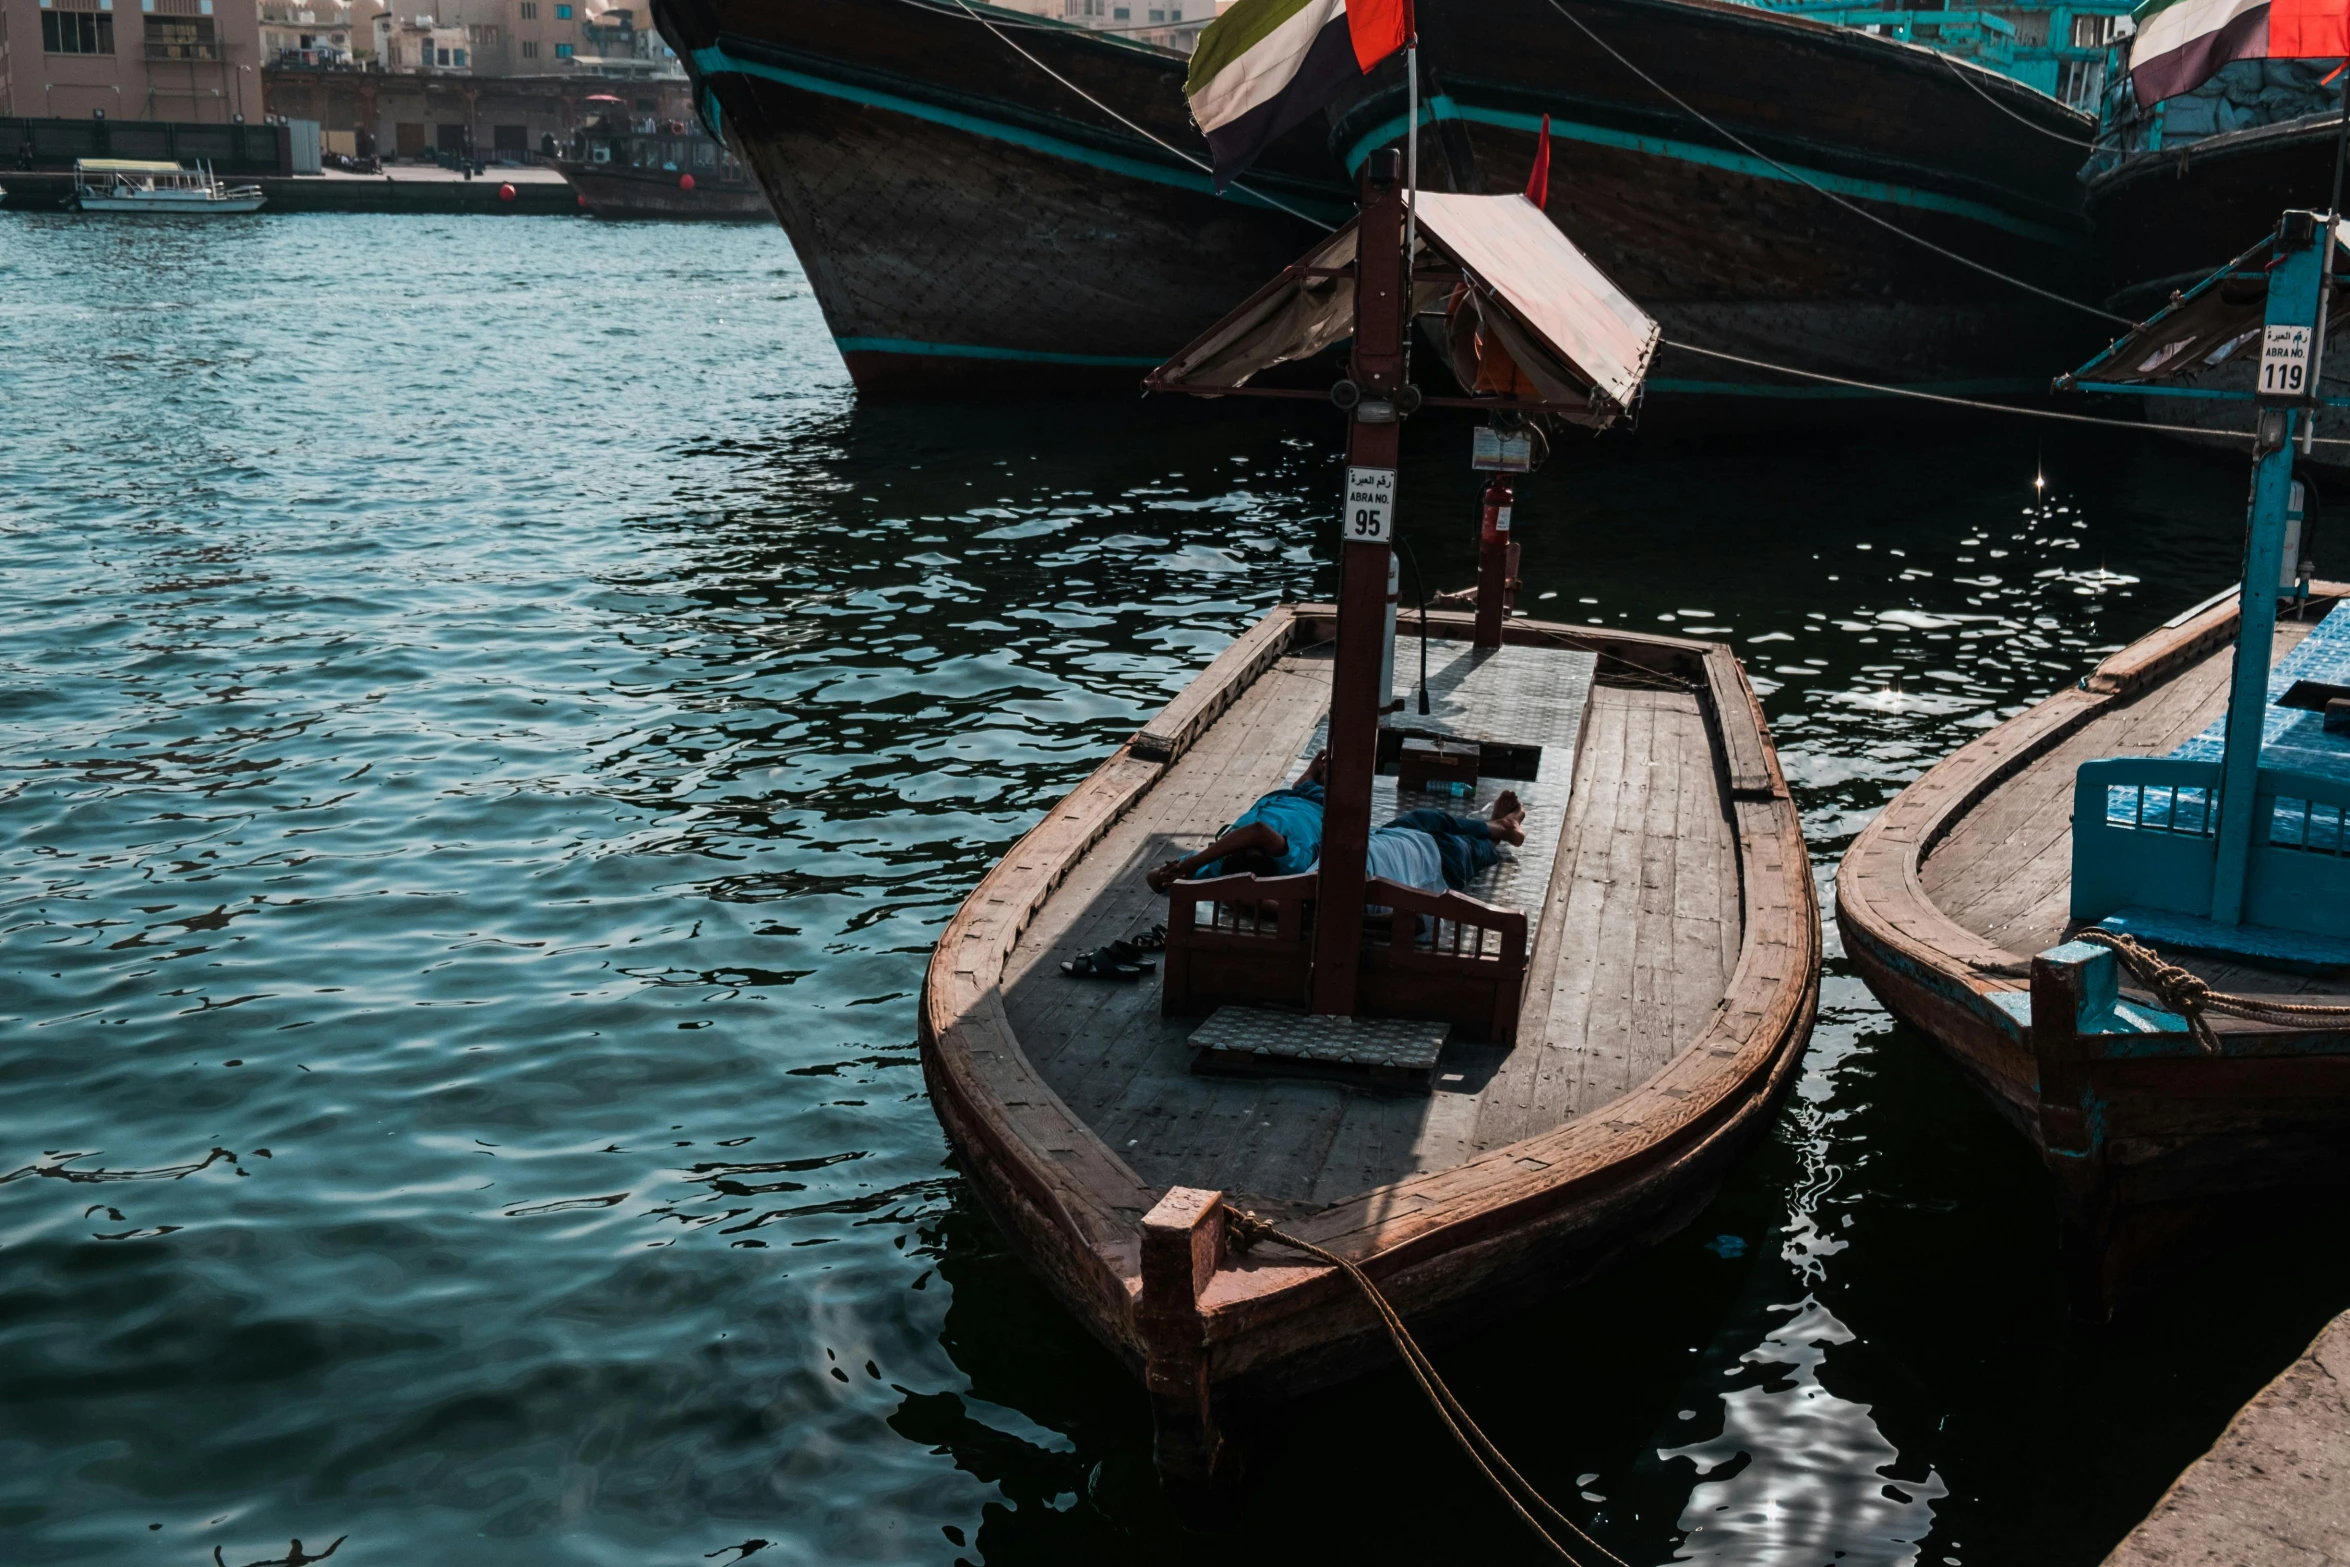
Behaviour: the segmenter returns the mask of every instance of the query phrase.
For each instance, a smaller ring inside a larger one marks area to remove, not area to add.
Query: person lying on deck
[[[1197,853],[1164,863],[1147,873],[1146,881],[1153,891],[1164,895],[1173,882],[1233,874],[1282,875],[1301,873],[1319,861],[1328,752],[1318,752],[1291,785],[1261,797],[1215,840]]]
[[[1436,894],[1465,888],[1476,876],[1498,860],[1498,843],[1523,844],[1525,811],[1514,791],[1503,791],[1487,818],[1461,817],[1428,807],[1409,811],[1370,833],[1366,846],[1366,874]]]

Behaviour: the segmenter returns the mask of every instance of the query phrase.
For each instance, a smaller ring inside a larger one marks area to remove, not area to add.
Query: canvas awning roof
[[[1659,327],[1523,195],[1487,196],[1421,192],[1418,197],[1419,253],[1415,259],[1413,316],[1442,315],[1460,286],[1474,294],[1482,319],[1538,397],[1477,396],[1465,400],[1477,405],[1546,411],[1597,428],[1613,422],[1635,399],[1659,340]],[[1152,389],[1204,393],[1238,389],[1273,365],[1313,356],[1351,336],[1356,226],[1349,222],[1146,379]]]
[[[190,172],[177,162],[121,159],[76,159],[76,172],[143,174],[177,174]]]
[[[2164,309],[2122,335],[2086,364],[2056,381],[2060,390],[2095,390],[2123,387],[2191,386],[2232,362],[2258,357],[2267,302],[2268,274],[2276,243],[2273,233],[2192,289],[2177,293]],[[2335,303],[2328,319],[2337,327],[2345,322],[2340,298],[2350,286],[2350,253],[2336,257]],[[2336,223],[2336,242],[2350,252],[2350,219]]]

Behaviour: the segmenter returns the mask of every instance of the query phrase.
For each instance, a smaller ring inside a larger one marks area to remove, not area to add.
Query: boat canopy
[[[175,175],[193,172],[177,162],[121,159],[76,159],[75,172],[158,175],[167,174]]]
[[[1613,283],[1530,201],[1520,194],[1492,196],[1419,192],[1418,245],[1414,268],[1413,317],[1443,317],[1452,368],[1472,397],[1431,401],[1544,412],[1600,429],[1614,422],[1635,400],[1660,337],[1658,325]],[[1238,389],[1271,366],[1312,356],[1350,337],[1353,328],[1356,225],[1350,221],[1147,378],[1150,389],[1204,393]]]
[[[2192,289],[2174,293],[2164,309],[2118,338],[2082,367],[2056,380],[2056,390],[2133,389],[2196,380],[2239,358],[2258,356],[2267,306],[2269,270],[2275,258],[2276,236],[2274,232]],[[2327,318],[2340,325],[2345,317],[2338,303],[2350,284],[2350,256],[2337,255],[2333,291],[2336,303]],[[2350,218],[2336,222],[2336,243],[2350,251]],[[2305,214],[2313,222],[2323,222],[2321,215]]]

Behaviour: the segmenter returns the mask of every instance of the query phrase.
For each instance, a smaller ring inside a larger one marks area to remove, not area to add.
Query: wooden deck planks
[[[1189,1021],[1161,1019],[1155,977],[1130,985],[1071,981],[1059,962],[1163,917],[1164,906],[1141,881],[1147,866],[1196,846],[1263,792],[1287,780],[1320,722],[1327,693],[1328,661],[1291,655],[1275,661],[1213,721],[1190,732],[1168,774],[1074,867],[1025,930],[1005,966],[1005,1016],[1042,1078],[1118,1157],[1151,1185],[1206,1185],[1273,1203],[1320,1206],[1535,1135],[1630,1091],[1686,1044],[1721,992],[1740,940],[1736,852],[1699,694],[1614,687],[1597,688],[1563,809],[1523,869],[1543,876],[1546,910],[1520,1047],[1507,1052],[1455,1047],[1467,1064],[1458,1089],[1427,1096],[1388,1096],[1344,1085],[1286,1080],[1201,1078],[1190,1074]]]
[[[2069,918],[2070,824],[2074,778],[2081,763],[2098,757],[2166,754],[2223,715],[2233,650],[2222,645],[2140,700],[2105,711],[1992,790],[1930,850],[1919,871],[1921,889],[1951,920],[1995,946],[2026,955],[2059,941]],[[2274,656],[2280,657],[2307,632],[2306,625],[2280,624]]]
[[[1702,711],[1692,694],[1596,687],[1582,767],[1550,897],[1544,939],[1551,944],[1533,971],[1520,1043],[1484,1094],[1471,1146],[1475,1152],[1504,1147],[1610,1103],[1650,1076],[1688,1044],[1727,986],[1741,937],[1737,852]]]

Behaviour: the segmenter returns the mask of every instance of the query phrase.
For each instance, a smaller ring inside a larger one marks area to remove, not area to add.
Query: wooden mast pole
[[[1391,149],[1375,153],[1363,170],[1355,268],[1355,327],[1351,375],[1360,395],[1351,412],[1346,502],[1341,517],[1340,590],[1329,731],[1329,761],[1317,906],[1312,1011],[1324,1014],[1355,1014],[1379,710],[1385,698],[1378,690],[1400,434],[1398,399],[1404,380],[1404,202],[1399,154]]]

